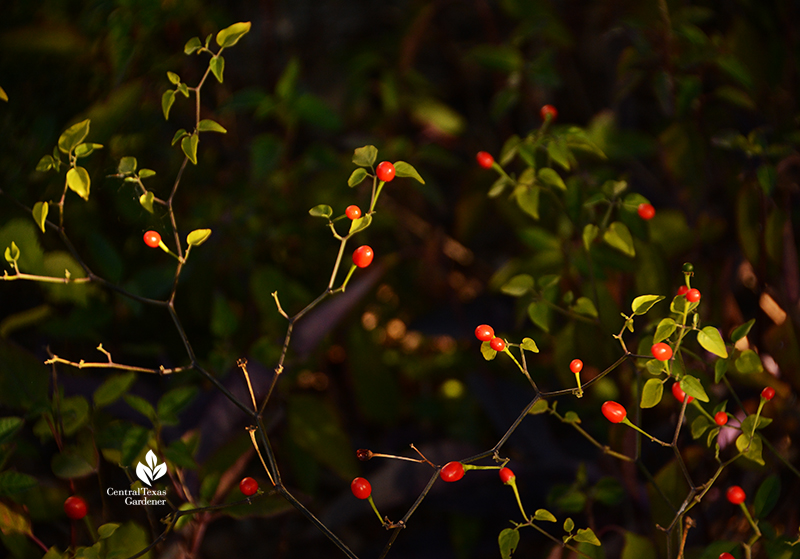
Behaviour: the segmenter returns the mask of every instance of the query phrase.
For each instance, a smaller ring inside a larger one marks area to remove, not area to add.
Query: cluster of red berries
[[[502,338],[496,337],[492,327],[486,324],[478,326],[475,330],[475,334],[478,340],[483,341],[481,342],[489,341],[491,349],[499,352],[504,350],[506,346],[505,342]]]

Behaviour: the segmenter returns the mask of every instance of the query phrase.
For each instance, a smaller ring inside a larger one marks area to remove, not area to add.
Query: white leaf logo
[[[150,487],[152,482],[162,477],[166,474],[166,464],[164,463],[158,464],[158,460],[155,454],[152,450],[149,450],[146,456],[147,465],[143,465],[140,461],[137,465],[136,470],[137,477],[144,483]]]

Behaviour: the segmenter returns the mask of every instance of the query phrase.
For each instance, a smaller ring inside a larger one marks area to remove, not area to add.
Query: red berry
[[[87,504],[81,497],[75,496],[69,496],[64,503],[64,510],[69,519],[75,520],[79,520],[85,517],[87,513]]]
[[[681,285],[677,290],[677,294],[678,296],[685,295],[689,292],[689,288],[685,285]]]
[[[354,496],[360,499],[367,499],[371,494],[371,485],[368,480],[360,477],[356,477],[351,483],[351,490]]]
[[[685,393],[680,386],[679,382],[675,382],[672,386],[672,392],[674,397],[681,403],[683,403],[686,397]],[[694,401],[694,398],[689,395],[688,402]]]
[[[499,476],[501,480],[504,484],[508,484],[515,479],[515,475],[512,470],[507,467],[503,467],[503,468],[499,470]]]
[[[440,471],[440,478],[446,482],[454,482],[460,480],[464,475],[464,470],[463,465],[459,462],[448,462]]]
[[[727,552],[724,552],[719,555],[718,559],[735,559],[733,555]]]
[[[159,246],[161,242],[161,236],[157,231],[149,230],[144,235],[144,240],[145,244],[149,247],[154,248]]]
[[[395,176],[396,172],[394,165],[390,162],[384,161],[377,166],[376,170],[376,174],[378,179],[384,182],[389,182],[393,180]]]
[[[583,363],[582,360],[578,359],[573,359],[575,360],[572,360],[569,366],[571,371],[575,374],[579,374],[583,367]]]
[[[499,352],[504,350],[506,345],[503,339],[498,337],[494,337],[490,342],[490,347],[494,350]]]
[[[770,387],[766,387],[762,390],[761,395],[761,397],[766,400],[768,401],[773,399],[775,395],[775,391],[774,388]]]
[[[354,263],[357,267],[362,268],[368,267],[371,263],[373,259],[374,255],[372,248],[366,245],[363,245],[355,250],[352,258]]]
[[[699,302],[701,298],[701,293],[697,288],[692,288],[686,293],[686,297],[687,301],[694,303]]]
[[[600,407],[603,414],[611,423],[621,423],[627,417],[627,410],[620,404],[613,401],[607,401]]]
[[[258,482],[251,477],[245,477],[240,481],[239,488],[242,494],[246,496],[251,496],[255,494],[258,490]]]
[[[638,206],[637,211],[639,216],[644,220],[649,220],[654,217],[656,212],[654,207],[648,203],[643,203]]]
[[[549,116],[553,121],[557,118],[558,112],[556,108],[552,105],[548,104],[541,107],[540,111],[540,115],[543,120],[547,121]]]
[[[651,349],[651,353],[657,360],[661,361],[665,361],[669,360],[672,356],[673,352],[671,347],[667,343],[660,342],[653,345]]]
[[[743,489],[739,486],[732,486],[728,488],[726,493],[726,497],[731,504],[738,505],[745,501],[746,495]]]
[[[479,151],[476,156],[477,161],[480,166],[485,169],[489,169],[493,166],[494,160],[493,156],[487,152],[483,151]]]
[[[726,425],[728,421],[728,417],[727,413],[723,411],[718,411],[714,416],[714,420],[717,425],[721,427],[722,426]]]
[[[488,325],[483,324],[478,326],[475,330],[475,335],[479,341],[488,341],[494,338],[494,331],[492,327]]]
[[[346,208],[345,213],[348,218],[352,220],[360,218],[362,214],[360,208],[355,205],[351,205]]]

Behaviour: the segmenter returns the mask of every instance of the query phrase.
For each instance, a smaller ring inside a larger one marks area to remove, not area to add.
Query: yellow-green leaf
[[[664,299],[664,296],[654,295],[643,295],[635,298],[632,303],[631,306],[633,313],[637,315],[642,315],[646,313],[658,302]]]
[[[188,135],[188,132],[184,129],[179,129],[174,135],[172,139],[171,144],[173,146],[184,137]]]
[[[735,359],[735,366],[738,371],[744,374],[758,373],[763,371],[763,365],[757,353],[751,349],[746,349]]]
[[[540,188],[535,186],[520,188],[516,193],[517,203],[521,209],[532,217],[537,220],[539,219],[539,202]]]
[[[372,219],[371,215],[368,214],[352,221],[350,229],[348,235],[351,235],[367,228],[371,223]]]
[[[153,176],[157,173],[156,172],[150,169],[142,168],[139,173],[139,177],[142,179],[148,178]]]
[[[45,224],[46,218],[48,214],[49,208],[49,203],[45,201],[43,202],[37,202],[34,206],[32,212],[34,220],[42,231],[44,234],[45,230]]]
[[[495,359],[497,352],[490,347],[490,341],[484,341],[481,345],[481,353],[484,359],[488,361]]]
[[[601,543],[594,533],[589,527],[584,529],[578,529],[576,534],[574,537],[575,541],[580,542],[587,543],[598,547],[602,545]]]
[[[587,251],[591,250],[590,249],[591,245],[599,233],[599,229],[596,225],[592,224],[587,224],[584,228],[582,236],[584,246]]]
[[[532,289],[534,285],[534,280],[529,274],[521,274],[513,277],[501,287],[501,292],[516,297],[522,296]]]
[[[571,308],[572,311],[578,314],[594,318],[598,318],[598,312],[592,300],[586,297],[579,297]]]
[[[39,161],[36,166],[35,170],[40,172],[44,172],[48,171],[55,165],[55,161],[53,157],[49,155],[44,155]]]
[[[227,130],[215,121],[208,119],[202,119],[198,124],[198,132],[216,132],[226,134]]]
[[[556,522],[557,520],[555,516],[549,511],[545,509],[536,509],[534,516],[534,520],[544,521],[551,522]]]
[[[184,51],[186,55],[190,55],[202,47],[202,43],[198,37],[194,37],[185,44]]]
[[[680,387],[686,394],[693,397],[702,402],[708,402],[709,399],[699,379],[690,375],[685,375],[680,381]]]
[[[170,82],[175,85],[181,83],[181,80],[179,75],[173,72],[169,71],[168,70],[167,75],[167,76]]]
[[[11,245],[5,249],[5,255],[4,253],[5,258],[8,262],[12,264],[18,260],[20,256],[20,251],[18,247],[14,241],[12,241]]]
[[[406,162],[402,161],[396,161],[394,165],[397,177],[408,177],[412,178],[416,180],[422,184],[425,184],[425,182],[413,166]]]
[[[197,150],[199,139],[198,134],[193,134],[183,138],[181,141],[181,146],[182,150],[187,157],[193,164],[197,165]]]
[[[188,245],[193,246],[198,246],[204,243],[208,239],[211,234],[211,229],[198,229],[189,233],[187,237],[187,241]]]
[[[75,153],[76,157],[80,158],[85,157],[89,155],[94,151],[98,149],[102,149],[104,145],[89,142],[78,144],[75,149]]]
[[[371,145],[368,145],[355,149],[353,160],[352,158],[353,163],[361,167],[370,167],[376,162],[378,151],[376,147]]]
[[[31,524],[30,520],[24,513],[25,509],[20,505],[10,505],[0,501],[0,530],[4,535],[17,534],[31,534]]]
[[[517,529],[507,528],[502,531],[499,535],[498,540],[499,547],[502,559],[510,559],[513,553],[516,549],[518,545],[520,537],[519,533]]]
[[[728,358],[728,353],[719,330],[711,326],[707,326],[697,333],[697,339],[701,346],[708,351],[722,358]]]
[[[539,353],[539,349],[537,345],[534,340],[528,337],[524,337],[520,345],[522,349],[535,353]]]
[[[606,231],[603,238],[606,243],[627,255],[631,257],[635,257],[635,251],[631,234],[627,226],[620,222],[613,222]]]
[[[223,83],[223,77],[225,65],[225,59],[221,56],[217,55],[209,60],[209,67],[219,83]]]
[[[154,212],[153,208],[154,196],[153,192],[147,191],[139,197],[139,201],[142,206],[150,213]]]
[[[58,143],[58,149],[65,153],[69,153],[85,139],[89,132],[90,126],[90,120],[86,119],[69,127],[59,138]]]
[[[77,166],[67,171],[67,183],[69,188],[75,192],[85,200],[88,200],[89,197],[91,180],[88,172],[84,167]]]
[[[651,408],[657,405],[661,401],[663,393],[663,385],[659,379],[655,378],[650,378],[645,384],[642,391],[641,402],[641,408]]]
[[[348,180],[348,186],[353,187],[359,184],[366,178],[367,174],[366,170],[362,168],[358,168],[353,171]]]
[[[162,95],[162,111],[165,117],[165,120],[168,120],[170,110],[175,100],[175,90],[166,90]]]
[[[671,336],[677,328],[677,323],[671,318],[663,318],[659,323],[655,332],[653,340],[654,344],[665,340]]]
[[[241,38],[243,36],[251,30],[251,22],[238,22],[218,32],[216,36],[216,41],[219,46],[225,48],[235,45]]]
[[[135,173],[138,164],[136,158],[129,156],[125,156],[127,157],[122,157],[118,165],[118,173],[120,174],[127,175]]]
[[[551,186],[553,186],[561,190],[566,191],[567,189],[566,185],[560,175],[552,168],[544,167],[539,170],[537,174],[540,181]]]
[[[319,217],[330,218],[333,213],[331,206],[323,204],[320,204],[310,209],[309,212],[310,216]]]

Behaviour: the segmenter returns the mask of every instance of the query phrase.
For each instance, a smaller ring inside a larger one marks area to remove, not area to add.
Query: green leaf
[[[173,72],[169,71],[167,71],[167,76],[170,82],[174,85],[181,83],[181,80],[179,75]]]
[[[162,424],[169,425],[176,425],[178,421],[177,415],[192,401],[198,392],[198,388],[194,386],[186,386],[173,389],[164,394],[160,399],[157,405],[157,414]]]
[[[171,144],[173,146],[184,137],[188,135],[187,131],[183,129],[179,129],[174,135]]]
[[[764,518],[768,515],[777,503],[781,494],[781,484],[779,476],[772,474],[765,479],[757,490],[753,503],[754,511],[754,516],[759,519]]]
[[[528,337],[524,337],[520,346],[524,350],[530,351],[534,353],[538,353],[539,349],[537,345],[534,340]]]
[[[371,223],[373,217],[369,214],[368,214],[352,221],[349,232],[348,231],[348,236],[352,235],[367,228]]]
[[[535,301],[530,304],[527,309],[529,317],[534,324],[546,332],[549,332],[549,323],[550,311],[546,303],[539,301]]]
[[[102,149],[104,145],[93,143],[80,143],[75,149],[75,156],[79,158],[86,157],[98,149]]]
[[[569,533],[573,531],[575,526],[574,521],[570,518],[566,518],[563,524],[563,527],[564,531]]]
[[[563,191],[567,190],[566,185],[561,177],[553,168],[544,167],[538,170],[537,175],[540,181],[551,186],[553,186]]]
[[[641,408],[651,408],[656,406],[661,401],[663,393],[663,384],[658,378],[652,378],[647,380],[642,390],[641,403]]]
[[[378,151],[376,147],[371,145],[368,145],[355,149],[352,161],[355,164],[361,167],[370,167],[376,162]]]
[[[121,159],[118,165],[117,173],[124,175],[130,175],[136,172],[138,164],[136,158],[128,156],[121,158]]]
[[[589,528],[579,529],[574,537],[575,541],[585,543],[596,546],[600,547],[602,545],[600,541],[596,536],[593,531]]]
[[[69,127],[59,138],[58,143],[58,148],[64,153],[69,153],[82,142],[88,135],[90,128],[90,120],[86,119]]]
[[[598,318],[598,312],[595,306],[593,301],[587,297],[582,296],[577,299],[575,303],[571,308],[572,312],[593,318]]]
[[[251,22],[238,22],[218,32],[216,36],[216,42],[220,47],[227,48],[236,44],[241,38],[243,36],[251,30]]]
[[[162,111],[165,117],[165,120],[168,120],[169,116],[170,110],[175,100],[175,90],[166,90],[162,95]]]
[[[548,401],[543,399],[539,399],[531,408],[528,413],[528,414],[532,415],[536,415],[547,412],[549,408]]]
[[[744,457],[760,465],[765,465],[762,455],[763,444],[760,435],[756,434],[754,436],[751,444],[749,434],[741,434],[736,440],[736,446],[739,451],[744,453]]]
[[[728,367],[728,360],[724,359],[720,359],[715,362],[714,366],[715,378],[715,383],[721,382],[724,377]]]
[[[183,138],[181,141],[181,148],[186,156],[193,164],[197,165],[197,149],[199,141],[199,137],[198,134],[193,134]]]
[[[154,201],[154,195],[152,191],[147,191],[139,197],[139,202],[150,214],[154,213],[153,205]]]
[[[490,341],[485,341],[481,343],[481,353],[483,357],[486,361],[490,361],[496,358],[497,352],[490,347]]]
[[[348,186],[351,187],[357,186],[359,184],[367,177],[367,171],[362,168],[358,168],[353,171],[348,180]]]
[[[559,140],[552,140],[547,145],[547,152],[550,158],[566,170],[569,170],[571,165],[570,162],[571,155],[569,149],[563,141]]]
[[[219,83],[223,83],[223,79],[225,64],[225,58],[219,55],[216,55],[209,60],[209,66],[212,72]]]
[[[84,397],[78,396],[68,397],[63,399],[61,405],[61,410],[62,422],[64,433],[69,436],[73,435],[89,421],[89,403]]]
[[[659,323],[656,329],[653,339],[653,343],[657,343],[665,340],[671,336],[677,328],[677,323],[673,319],[669,318],[663,318]]]
[[[123,398],[127,404],[135,410],[149,419],[154,425],[157,421],[157,415],[155,410],[151,404],[146,400],[138,396],[132,395],[125,395]]]
[[[26,474],[13,471],[5,471],[0,473],[0,496],[9,496],[27,491],[38,485],[37,480],[33,477]]]
[[[189,55],[202,48],[202,42],[198,37],[194,37],[188,41],[185,45],[184,50],[185,55]]]
[[[208,132],[227,133],[227,130],[215,121],[208,119],[202,119],[198,124],[198,132]]]
[[[520,188],[515,192],[518,206],[526,213],[538,221],[539,217],[539,209],[540,187],[526,187]]]
[[[34,206],[32,212],[33,218],[36,223],[44,234],[45,230],[45,224],[49,209],[49,205],[47,201],[42,202],[37,202]]]
[[[533,520],[552,522],[556,522],[557,520],[555,516],[549,511],[545,509],[537,509],[534,514]]]
[[[310,209],[309,212],[310,215],[316,217],[330,218],[334,214],[330,205],[320,204]]]
[[[10,505],[0,501],[0,532],[5,536],[3,540],[6,544],[9,551],[13,549],[9,544],[7,537],[13,534],[19,534],[32,535],[31,524],[27,514],[27,510],[20,505]],[[11,556],[17,555],[12,552]]]
[[[396,177],[407,177],[412,178],[416,180],[422,184],[425,184],[425,182],[413,166],[406,162],[402,161],[398,161],[393,164],[396,172]]]
[[[55,166],[55,162],[54,158],[50,155],[44,155],[39,161],[36,166],[35,170],[39,172],[46,172]]]
[[[698,415],[694,420],[691,425],[691,434],[694,440],[698,439],[710,428],[714,426],[714,425],[706,416],[702,415]]]
[[[513,183],[509,181],[506,177],[502,176],[496,180],[490,188],[487,194],[488,198],[496,198],[505,191],[506,187],[511,186]]]
[[[66,451],[54,455],[51,461],[51,468],[56,477],[63,479],[74,479],[88,476],[95,472],[95,467],[91,464],[82,456],[74,452]]]
[[[500,288],[501,292],[512,296],[517,297],[524,295],[532,289],[534,285],[534,280],[529,274],[521,274],[513,277]]]
[[[98,531],[97,529],[99,539],[104,539],[110,537],[117,529],[120,525],[116,523],[107,523],[98,527]]]
[[[24,423],[22,418],[10,416],[12,417],[6,417],[0,418],[0,445],[3,445],[13,438],[16,433],[17,433]]]
[[[581,423],[581,421],[577,413],[573,411],[568,411],[564,416],[564,422],[567,423],[573,424],[577,424]]]
[[[77,166],[68,170],[66,179],[69,188],[75,192],[85,200],[88,200],[89,196],[91,182],[89,174],[85,168]]]
[[[664,296],[656,295],[643,295],[635,298],[631,305],[632,310],[635,315],[644,315],[657,303],[664,299]]]
[[[93,399],[95,407],[104,407],[116,401],[126,393],[135,380],[136,374],[133,372],[127,372],[122,374],[112,376],[105,380],[95,391],[93,395]]]
[[[320,395],[304,394],[295,394],[288,398],[286,414],[288,427],[287,434],[291,440],[320,463],[326,466],[342,479],[352,480],[361,469],[355,457],[355,453],[338,413],[338,409]]]
[[[709,399],[700,380],[692,375],[685,375],[680,381],[680,386],[683,391],[690,396],[691,396],[702,402],[708,402]]]
[[[711,326],[707,326],[697,333],[697,342],[706,350],[722,358],[728,358],[728,353],[719,330]]]
[[[582,236],[584,246],[587,251],[589,251],[592,243],[593,243],[599,233],[599,229],[596,225],[592,224],[587,224],[584,228]]]
[[[156,175],[156,172],[150,169],[149,169],[144,168],[140,170],[139,175],[140,178],[143,179],[149,178]]]
[[[187,236],[187,244],[190,246],[199,246],[203,244],[210,236],[212,232],[211,229],[197,229],[190,232]]]
[[[731,334],[731,340],[734,344],[740,340],[747,336],[755,322],[755,319],[751,319],[745,323],[735,328]]]
[[[635,250],[632,237],[628,227],[621,222],[616,221],[611,224],[604,234],[603,238],[605,242],[628,256],[635,257]]]
[[[735,366],[738,371],[744,374],[759,373],[763,371],[763,365],[757,353],[750,349],[742,351],[735,361]]]
[[[520,537],[518,530],[516,529],[507,528],[501,531],[498,538],[499,547],[502,559],[510,559],[513,553],[516,549],[518,545]]]
[[[152,432],[145,428],[138,425],[129,425],[122,436],[120,442],[120,465],[124,467],[130,467],[133,463],[136,457],[142,453],[149,443]],[[124,397],[127,400],[129,396]]]

